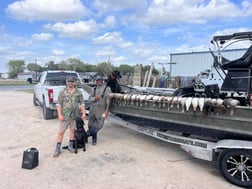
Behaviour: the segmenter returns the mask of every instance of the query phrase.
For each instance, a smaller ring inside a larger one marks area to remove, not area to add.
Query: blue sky
[[[214,35],[230,34],[235,32],[248,31],[252,31],[252,0],[24,0],[20,1],[8,0],[0,0],[0,72],[4,72],[8,71],[6,65],[10,60],[24,60],[26,64],[36,62],[42,66],[51,60],[56,63],[69,58],[77,58],[86,63],[93,64],[109,60],[113,65],[128,64],[132,65],[141,64],[145,65],[153,63],[164,62],[169,62],[169,57],[170,53],[198,51],[206,51],[210,46],[210,41]]]

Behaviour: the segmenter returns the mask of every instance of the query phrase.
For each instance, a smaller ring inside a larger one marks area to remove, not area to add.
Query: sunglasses
[[[69,80],[66,82],[70,83],[74,83],[76,81],[72,80]]]

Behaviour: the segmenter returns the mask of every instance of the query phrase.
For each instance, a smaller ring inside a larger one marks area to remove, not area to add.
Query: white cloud
[[[251,1],[246,1],[248,0],[242,2],[242,6],[244,10],[245,15],[250,16],[252,15],[252,10],[251,12],[252,8],[252,4]]]
[[[126,63],[124,62],[128,59],[126,57],[122,56],[116,56],[118,57],[113,57],[112,56],[111,61],[113,65],[118,64]]]
[[[133,55],[134,53],[137,57],[144,58],[151,56],[153,53],[154,52],[153,49],[147,48],[135,48],[133,51]]]
[[[57,56],[61,56],[65,54],[64,50],[60,50],[54,49],[52,51],[53,55]]]
[[[133,43],[128,41],[124,40],[121,33],[119,32],[108,32],[103,35],[98,37],[97,37],[93,39],[94,44],[109,44],[114,45],[121,48],[128,48],[133,46]]]
[[[49,33],[42,33],[38,34],[33,34],[32,36],[32,40],[35,41],[47,41],[52,39],[53,37],[53,35]]]
[[[116,53],[112,47],[110,46],[106,46],[98,50],[98,52],[96,52],[96,56],[100,59],[101,58],[107,58],[111,56],[116,54]]]
[[[231,2],[227,0],[211,0],[209,1],[203,0],[154,0],[148,8],[148,9],[142,20],[145,23],[149,25],[164,24],[174,24],[178,22],[193,23],[205,23],[209,20],[222,18],[221,19],[240,17],[249,15],[248,13],[252,14],[252,7],[250,1],[244,1],[241,8]]]
[[[81,38],[88,38],[94,35],[97,31],[97,26],[94,20],[91,20],[87,21],[81,21],[73,23],[69,23],[67,24],[63,23],[49,24],[45,26],[45,28],[50,29],[59,33],[62,37]]]
[[[105,29],[110,28],[114,28],[112,27],[116,26],[117,22],[115,17],[111,15],[110,15],[105,18],[104,23],[103,23],[99,26],[102,28],[107,28]]]
[[[147,1],[145,0],[119,0],[95,0],[94,3],[94,7],[95,7],[101,11],[119,11],[123,9],[141,9],[147,5]]]
[[[24,0],[20,1],[16,1],[13,3],[8,5],[6,9],[7,14],[12,17],[19,20],[26,20],[30,21],[41,20],[56,21],[73,20],[77,20],[88,14],[89,14],[87,9],[83,5],[81,1],[79,0]]]

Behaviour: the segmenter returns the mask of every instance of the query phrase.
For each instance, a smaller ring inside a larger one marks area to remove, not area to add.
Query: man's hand
[[[86,114],[82,114],[81,117],[83,121],[86,120]]]
[[[107,110],[101,115],[105,118],[109,117],[108,116],[109,111]]]
[[[95,100],[100,100],[101,99],[101,95],[96,95],[95,98]]]
[[[62,114],[58,114],[58,117],[59,121],[63,121],[64,120],[64,116]]]

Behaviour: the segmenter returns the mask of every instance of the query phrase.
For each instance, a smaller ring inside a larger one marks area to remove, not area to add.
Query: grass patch
[[[28,89],[24,90],[18,90],[16,91],[23,92],[24,92],[32,94],[34,93],[34,89]]]
[[[27,85],[27,82],[26,81],[12,80],[0,80],[0,86],[16,86]]]

